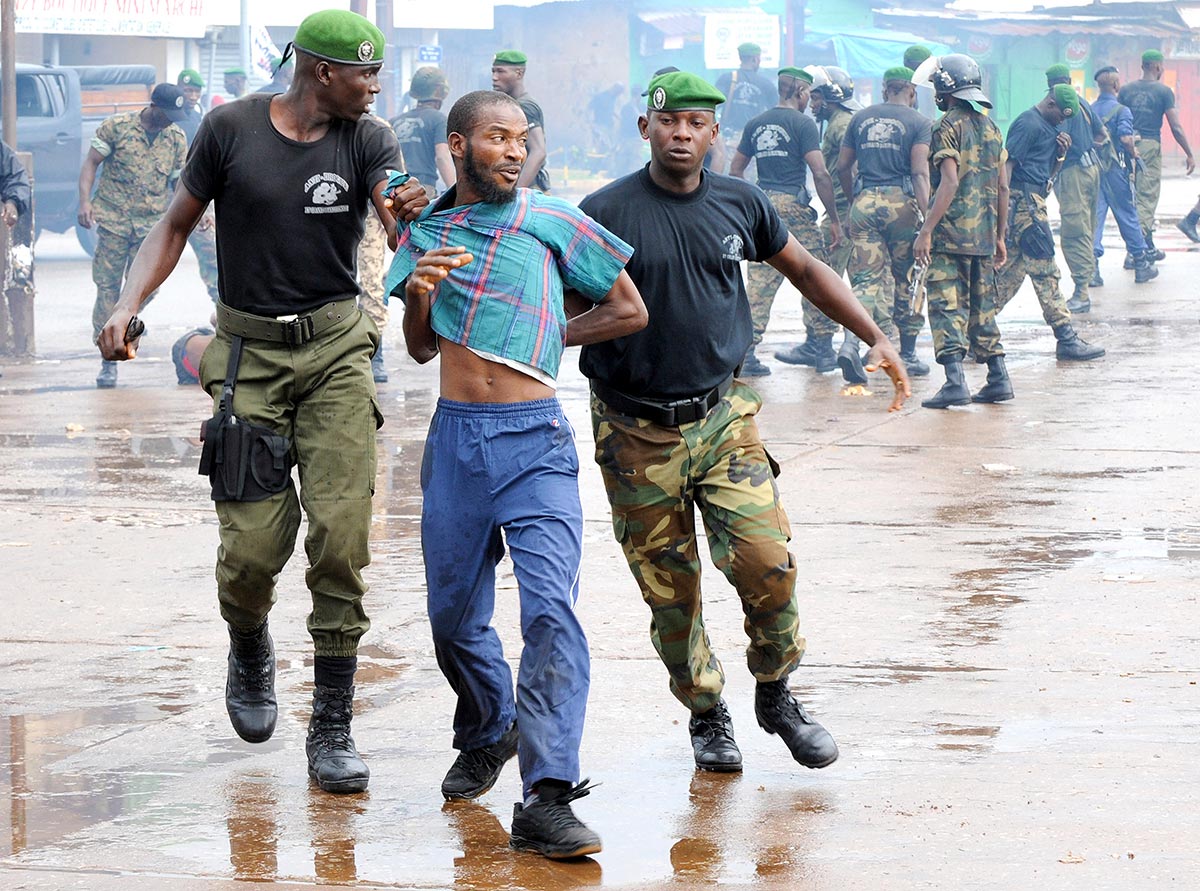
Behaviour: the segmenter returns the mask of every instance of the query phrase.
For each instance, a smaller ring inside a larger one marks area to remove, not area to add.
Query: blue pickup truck
[[[34,214],[37,231],[67,232],[74,229],[81,244],[89,254],[95,249],[95,231],[77,226],[79,172],[96,128],[107,117],[118,112],[136,110],[146,106],[158,75],[151,65],[49,66],[17,64],[15,88],[17,112],[17,149],[32,153],[34,161]]]

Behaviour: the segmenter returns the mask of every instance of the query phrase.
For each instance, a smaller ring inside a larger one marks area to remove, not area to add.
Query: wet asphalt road
[[[714,569],[704,574],[709,629],[729,676],[727,695],[747,765],[741,777],[694,773],[685,721],[647,639],[647,615],[612,535],[591,441],[583,380],[570,359],[560,392],[578,436],[586,523],[582,618],[593,648],[593,686],[583,754],[585,773],[604,784],[576,809],[603,837],[606,850],[592,861],[562,865],[507,851],[505,831],[520,787],[514,762],[480,803],[443,808],[437,786],[450,761],[451,696],[435,664],[423,610],[417,470],[436,391],[435,371],[403,358],[397,324],[388,331],[388,365],[367,604],[375,626],[363,643],[355,735],[374,773],[368,794],[335,798],[310,788],[302,752],[311,674],[302,553],[285,570],[271,624],[279,654],[280,725],[272,742],[254,747],[234,739],[223,709],[225,639],[213,592],[216,521],[195,467],[205,396],[174,383],[169,344],[209,310],[190,255],[144,315],[151,335],[115,391],[96,392],[88,320],[93,293],[87,263],[64,236],[40,244],[39,362],[5,366],[0,385],[0,671],[0,886],[7,888],[226,889],[245,879],[281,887],[518,888],[1013,888],[1200,887],[1200,813],[1197,809],[1198,636],[1200,373],[1194,360],[1200,256],[1168,225],[1159,239],[1170,255],[1156,284],[1135,288],[1115,249],[1102,261],[1107,284],[1077,328],[1110,354],[1084,366],[1054,362],[1054,342],[1028,286],[1000,319],[1017,398],[1012,403],[936,412],[918,406],[941,380],[918,380],[909,407],[889,416],[883,379],[872,397],[843,397],[837,378],[769,361],[760,427],[784,471],[779,483],[793,524],[807,656],[792,686],[840,742],[842,759],[819,773],[796,767],[779,741],[756,728],[737,597]],[[504,570],[496,622],[512,659],[519,653],[513,576]],[[767,337],[771,348],[792,342],[801,328],[798,299],[783,294]],[[983,384],[983,368],[968,369],[973,389]]]

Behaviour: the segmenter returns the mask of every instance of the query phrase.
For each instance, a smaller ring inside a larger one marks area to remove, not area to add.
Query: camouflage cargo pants
[[[1004,355],[996,318],[998,311],[995,300],[995,277],[992,257],[951,254],[933,251],[926,280],[926,291],[936,359],[941,364],[963,359],[969,350],[978,360]]]
[[[802,203],[794,194],[771,190],[766,193],[793,236],[815,257],[823,262],[829,261],[823,237],[817,225],[817,213],[809,204]],[[783,279],[782,273],[765,263],[752,262],[748,264],[747,281],[753,328],[753,346],[761,342],[768,323],[772,306]],[[802,296],[803,319],[806,329],[818,335],[833,335],[839,327]]]
[[[97,289],[92,318],[94,343],[98,341],[99,335],[116,306],[125,277],[147,233],[133,230],[127,234],[118,234],[100,225],[97,230],[98,237],[92,265],[92,277]],[[157,293],[157,289],[147,297],[143,306],[149,303]]]
[[[215,239],[215,229],[211,227],[202,230],[198,225],[189,236],[188,241],[194,252],[198,261],[200,275],[210,298],[214,304],[219,301],[218,269]]]
[[[897,327],[905,335],[919,335],[924,326],[924,316],[911,312],[908,298],[909,278],[913,268],[913,243],[922,220],[916,200],[897,186],[865,189],[856,196],[850,210],[849,223],[853,248],[849,266],[851,286],[859,300],[888,338],[895,340]]]
[[[852,253],[852,244],[849,238],[844,237],[835,249],[827,249],[828,258],[828,264],[840,277],[846,273]],[[827,212],[821,219],[820,230],[824,244],[829,245],[832,241],[832,229]],[[849,217],[850,209],[848,204],[844,205],[839,203],[838,208],[839,218],[842,222],[843,230]]]
[[[1059,200],[1060,210],[1060,246],[1072,279],[1085,295],[1095,267],[1095,257],[1093,248],[1096,214],[1096,201],[1099,190],[1099,163],[1086,167],[1077,164],[1062,169],[1054,188]]]
[[[1037,297],[1041,306],[1044,320],[1053,328],[1071,321],[1071,316],[1060,288],[1060,274],[1055,258],[1039,259],[1027,256],[1020,247],[1020,235],[1030,226],[1048,222],[1044,198],[1024,193],[1014,193],[1010,206],[1007,237],[1008,261],[999,271],[996,278],[996,313],[1000,312],[1015,296],[1027,276],[1031,279]]]
[[[358,274],[361,291],[359,305],[382,332],[388,322],[388,308],[384,298],[384,282],[388,260],[388,249],[386,232],[373,209],[369,208],[365,223],[364,235],[360,243],[358,253]]]
[[[669,673],[672,693],[695,714],[706,711],[719,701],[726,676],[711,647],[702,612],[699,560],[694,512],[698,506],[714,562],[739,592],[749,639],[747,664],[758,681],[773,681],[785,676],[799,663],[806,645],[798,630],[798,612],[794,592],[797,564],[787,547],[791,535],[767,455],[754,422],[762,401],[752,388],[735,380],[728,394],[704,419],[676,427],[665,427],[615,411],[593,394],[592,415],[596,454],[612,509],[614,531],[651,613],[651,639]]]
[[[1162,171],[1162,153],[1160,141],[1141,136],[1137,142],[1137,149],[1144,166],[1136,175],[1136,194],[1135,199],[1140,225],[1145,235],[1153,232],[1157,207],[1160,200]]]

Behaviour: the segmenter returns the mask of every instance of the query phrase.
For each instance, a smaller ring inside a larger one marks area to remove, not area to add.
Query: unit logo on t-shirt
[[[784,128],[774,124],[767,124],[755,129],[755,153],[761,157],[787,157],[786,148],[780,148],[790,141],[790,136]]]
[[[903,126],[897,120],[885,118],[876,118],[870,122],[865,135],[865,145],[878,148],[887,147],[892,147],[896,141],[896,135],[903,135]]]
[[[736,234],[732,234],[725,237],[722,241],[722,258],[739,262],[744,259],[744,243],[742,238]]]
[[[399,141],[404,142],[411,141],[418,128],[420,127],[420,121],[412,118],[399,118],[393,124],[393,128]]]
[[[304,187],[305,192],[309,194],[312,205],[304,207],[305,213],[312,214],[343,213],[349,212],[350,208],[348,204],[335,204],[339,199],[349,191],[349,184],[341,177],[335,173],[326,172],[315,175],[307,180]]]

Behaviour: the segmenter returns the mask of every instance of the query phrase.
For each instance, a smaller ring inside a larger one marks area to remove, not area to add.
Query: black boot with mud
[[[986,383],[972,398],[973,403],[996,403],[1010,400],[1014,398],[1014,394],[1006,368],[1004,356],[995,356],[987,359],[988,371]]]

